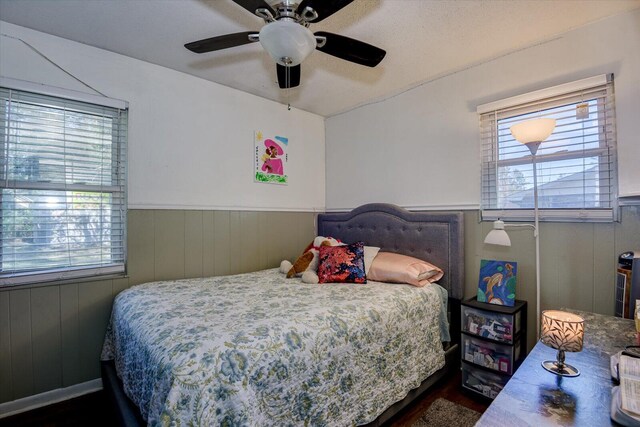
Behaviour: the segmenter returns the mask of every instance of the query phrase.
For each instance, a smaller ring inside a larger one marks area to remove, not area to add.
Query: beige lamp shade
[[[584,329],[584,319],[576,314],[555,310],[544,310],[542,314],[540,339],[545,345],[558,350],[570,352],[577,352],[581,351],[583,347]]]
[[[552,133],[556,125],[556,120],[549,118],[540,118],[538,119],[532,119],[514,125],[510,127],[511,133],[516,140],[522,144],[526,144],[534,142],[540,142],[546,140]]]

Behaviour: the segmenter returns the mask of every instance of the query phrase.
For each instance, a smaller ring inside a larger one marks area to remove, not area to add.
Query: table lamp
[[[570,352],[577,352],[581,351],[583,347],[584,327],[584,319],[576,314],[555,310],[544,310],[542,314],[541,332],[540,339],[545,345],[558,350],[556,361],[546,361],[542,362],[542,366],[548,371],[560,376],[575,377],[580,374],[578,369],[570,365],[565,363],[565,351]]]

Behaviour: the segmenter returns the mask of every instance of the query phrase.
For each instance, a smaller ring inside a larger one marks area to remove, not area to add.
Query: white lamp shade
[[[316,40],[312,32],[307,28],[294,22],[288,21],[276,21],[263,26],[260,32],[259,38],[262,45],[272,58],[279,64],[285,66],[295,66],[300,64],[316,47]]]
[[[546,345],[555,349],[570,352],[577,352],[581,351],[583,347],[584,327],[584,319],[576,314],[555,310],[544,310],[542,314],[540,340]]]
[[[556,125],[556,120],[549,118],[539,118],[525,121],[514,125],[510,127],[511,133],[516,140],[522,144],[526,144],[534,142],[541,142],[547,139],[552,133]]]
[[[511,242],[509,237],[507,233],[504,229],[504,221],[498,220],[493,222],[493,226],[494,228],[489,232],[485,238],[484,243],[502,246],[511,246]]]

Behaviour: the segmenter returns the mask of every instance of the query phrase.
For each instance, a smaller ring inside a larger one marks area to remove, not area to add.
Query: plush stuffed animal
[[[279,271],[284,274],[288,274],[287,273],[292,267],[292,266],[291,262],[287,260],[283,260],[280,265]]]
[[[300,257],[292,264],[286,260],[281,262],[280,271],[287,274],[287,279],[296,276],[302,276],[302,281],[306,283],[318,283],[317,269],[319,262],[319,246],[337,246],[341,245],[341,242],[330,237],[317,236],[305,249]]]

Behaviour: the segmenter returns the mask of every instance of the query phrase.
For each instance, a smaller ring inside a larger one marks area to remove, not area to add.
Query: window
[[[126,210],[126,156],[127,110],[102,106],[0,87],[0,286],[119,273],[124,272],[126,250],[125,246]]]
[[[482,219],[489,220],[500,218],[514,220],[531,220],[533,216],[533,158],[528,148],[514,139],[509,128],[519,122],[542,117],[556,119],[556,126],[551,136],[541,144],[536,156],[539,212],[541,220],[569,221],[611,221],[617,218],[617,180],[615,124],[612,77],[604,75],[484,105],[479,107],[481,132],[481,199]]]

